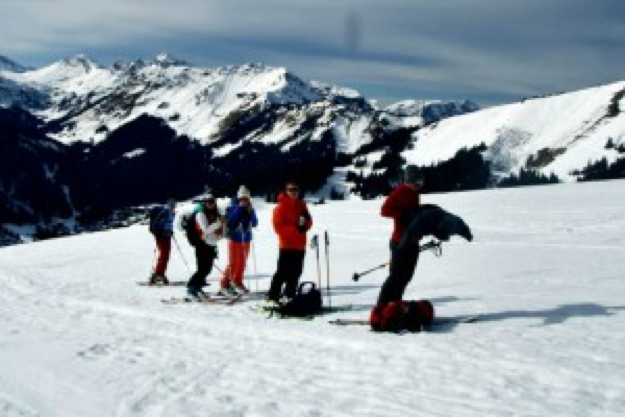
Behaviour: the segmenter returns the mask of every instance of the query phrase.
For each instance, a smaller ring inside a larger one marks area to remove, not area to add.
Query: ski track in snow
[[[375,334],[363,326],[328,326],[329,318],[366,318],[387,271],[375,271],[354,284],[351,275],[387,261],[391,222],[378,216],[381,200],[340,202],[310,207],[315,223],[314,234],[330,230],[332,305],[353,305],[352,310],[309,321],[268,319],[249,308],[260,301],[245,301],[232,306],[164,305],[159,300],[183,293],[184,288],[145,288],[134,284],[149,274],[154,250],[145,225],[0,249],[0,415],[7,416],[356,416],[432,415],[437,416],[512,415],[613,416],[625,414],[625,286],[622,281],[625,236],[623,181],[423,196],[424,202],[433,202],[466,218],[477,238],[471,244],[456,239],[443,245],[443,258],[423,253],[413,281],[408,288],[405,299],[429,298],[442,318],[482,313],[479,323],[442,326],[427,334]],[[277,244],[269,223],[271,205],[259,205],[260,226],[248,268],[250,288],[266,289],[275,267]],[[170,278],[186,279],[189,274],[174,244],[169,271]],[[303,279],[317,281],[316,255],[309,249]],[[177,236],[187,262],[194,264],[192,253],[182,236]],[[320,256],[324,286],[326,265],[323,247]],[[219,266],[223,268],[226,250],[222,243]],[[214,290],[217,271],[210,276]]]

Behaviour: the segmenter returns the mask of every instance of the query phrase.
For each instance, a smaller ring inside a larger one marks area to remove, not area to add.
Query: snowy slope
[[[250,310],[253,301],[231,306],[165,306],[158,300],[183,292],[178,288],[150,289],[133,284],[149,273],[154,247],[145,225],[0,249],[0,413],[4,416],[207,416],[400,416],[512,416],[616,416],[625,414],[625,287],[622,276],[625,253],[625,181],[615,181],[423,196],[425,202],[434,202],[466,218],[477,238],[472,243],[456,240],[444,245],[443,257],[424,254],[405,298],[430,298],[441,317],[482,313],[480,323],[443,327],[432,333],[409,335],[375,334],[363,327],[340,328],[327,324],[328,316],[309,322],[267,319]],[[385,272],[374,273],[352,283],[351,274],[385,262],[391,224],[377,215],[381,200],[363,202],[351,201],[311,207],[317,233],[327,229],[331,235],[332,305],[354,305],[354,309],[331,317],[365,318],[377,295]],[[250,287],[266,289],[275,265],[277,243],[269,222],[272,205],[257,204],[261,221],[248,271]],[[187,269],[175,248],[168,275],[173,278],[187,278]],[[308,254],[303,278],[317,281],[315,256]],[[192,253],[182,236],[177,236],[187,261],[192,262]],[[224,267],[225,249],[222,243],[219,267]]]
[[[590,161],[595,161],[604,157],[613,162],[619,155],[614,149],[604,149],[607,142],[611,137],[616,144],[625,144],[625,81],[613,84],[555,96],[530,100],[491,108],[441,121],[415,133],[415,147],[403,154],[408,160],[422,166],[451,158],[458,149],[484,143],[490,148],[487,154],[501,173],[514,172],[525,166],[529,156],[539,159],[539,151],[546,150],[553,156],[535,165],[545,174],[552,172],[564,179],[571,179],[570,172],[574,169],[581,169]]]

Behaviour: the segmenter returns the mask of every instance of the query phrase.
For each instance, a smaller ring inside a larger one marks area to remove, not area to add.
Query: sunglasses
[[[298,192],[299,190],[299,188],[297,187],[287,187],[287,191],[290,192]]]

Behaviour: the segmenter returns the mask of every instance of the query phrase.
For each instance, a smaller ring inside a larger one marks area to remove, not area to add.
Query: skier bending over
[[[420,206],[420,191],[422,190],[424,178],[417,166],[409,165],[404,172],[404,181],[390,193],[381,208],[381,216],[394,219],[394,228],[390,242],[391,259],[390,264],[390,274],[382,286],[378,299],[378,304],[402,300],[403,294],[413,275],[418,261],[419,251],[409,245],[398,247],[401,239],[408,226],[415,209]]]

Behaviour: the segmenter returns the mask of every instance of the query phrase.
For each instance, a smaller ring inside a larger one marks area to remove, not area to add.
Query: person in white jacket
[[[214,261],[217,256],[217,243],[223,237],[225,226],[225,221],[217,206],[215,197],[210,193],[200,199],[200,203],[197,210],[192,215],[191,222],[191,227],[187,228],[187,236],[189,241],[195,248],[197,266],[197,270],[190,278],[187,284],[187,291],[188,295],[194,298],[198,298],[207,297],[207,294],[202,291],[202,287],[208,285],[206,279],[212,269]]]

